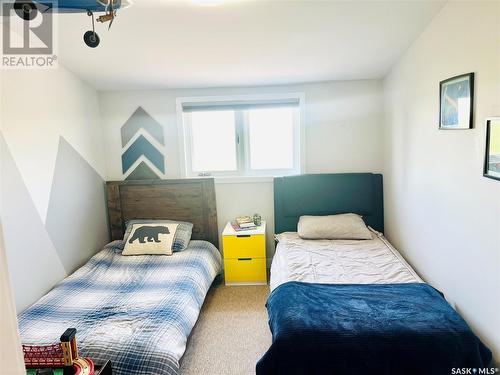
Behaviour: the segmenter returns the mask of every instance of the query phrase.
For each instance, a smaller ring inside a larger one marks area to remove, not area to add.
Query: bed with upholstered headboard
[[[380,232],[384,232],[383,187],[382,175],[370,173],[340,173],[336,174],[312,174],[274,178],[274,187],[275,233],[280,233],[288,231],[296,231],[300,215],[327,215],[347,213],[355,213],[361,215],[366,223],[374,229]]]
[[[192,239],[208,241],[217,247],[219,242],[218,237],[217,214],[214,182],[213,178],[197,178],[191,179],[143,180],[111,181],[107,183],[107,195],[109,223],[112,240],[118,240],[123,238],[126,221],[139,219],[172,220],[185,221],[193,223]]]
[[[472,332],[465,322],[449,305],[440,293],[424,282],[382,234],[384,228],[382,175],[369,173],[347,173],[282,177],[274,179],[275,231],[278,243],[271,267],[270,285],[272,292],[266,304],[273,341],[271,346],[255,367],[257,375],[296,373],[336,373],[341,374],[382,373],[386,374],[423,373],[441,374],[453,367],[486,367],[491,360],[491,353]],[[322,233],[311,238],[310,233]]]

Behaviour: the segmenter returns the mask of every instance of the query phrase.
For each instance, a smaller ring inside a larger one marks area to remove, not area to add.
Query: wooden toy
[[[76,328],[68,328],[63,334],[60,339],[60,343],[40,346],[36,345],[22,345],[23,349],[25,364],[27,368],[63,368],[63,375],[94,375],[94,363],[88,358],[82,358],[78,356],[78,351],[76,339]]]

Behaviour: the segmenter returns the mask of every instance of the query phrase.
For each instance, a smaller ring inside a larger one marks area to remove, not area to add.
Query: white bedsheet
[[[370,228],[373,236],[373,240],[303,240],[294,232],[288,232],[277,235],[278,243],[271,267],[270,286],[271,290],[288,281],[296,281],[316,283],[345,284],[380,284],[424,282],[390,243],[379,233]]]

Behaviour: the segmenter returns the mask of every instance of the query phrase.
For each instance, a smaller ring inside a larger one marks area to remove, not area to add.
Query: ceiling
[[[421,33],[446,2],[440,1],[243,1],[228,0],[213,2],[219,5],[201,5],[204,1],[135,0],[133,5],[118,12],[118,16],[109,32],[106,25],[96,24],[102,43],[94,50],[83,44],[82,34],[90,28],[90,18],[85,14],[58,14],[59,62],[99,90],[240,86],[282,84],[334,80],[374,79],[383,77],[397,59]]]

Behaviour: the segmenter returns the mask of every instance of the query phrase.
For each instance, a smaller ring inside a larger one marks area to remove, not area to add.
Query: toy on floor
[[[88,358],[82,358],[78,356],[78,350],[76,340],[76,328],[68,328],[63,334],[60,339],[61,342],[57,344],[38,346],[32,345],[22,345],[23,349],[25,364],[28,369],[40,368],[63,368],[63,375],[94,375],[94,363]]]

